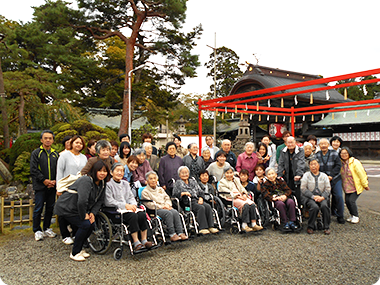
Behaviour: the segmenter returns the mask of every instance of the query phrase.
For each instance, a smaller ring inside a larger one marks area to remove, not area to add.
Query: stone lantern
[[[188,121],[184,119],[182,115],[181,115],[179,119],[180,120],[175,121],[174,123],[178,125],[177,130],[177,134],[180,135],[186,135],[186,131],[185,124],[189,122]]]

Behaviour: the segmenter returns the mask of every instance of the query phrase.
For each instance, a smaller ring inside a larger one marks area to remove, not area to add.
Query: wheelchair
[[[89,246],[94,253],[101,254],[105,254],[110,248],[113,242],[119,246],[113,251],[113,256],[116,261],[122,259],[124,246],[128,247],[131,255],[137,254],[148,251],[148,249],[144,249],[137,251],[133,251],[132,238],[129,231],[129,226],[123,222],[123,213],[127,212],[127,210],[123,210],[103,207],[98,213],[95,218],[95,228],[88,239]],[[152,230],[152,223],[148,218],[148,238],[152,239],[153,245],[152,249],[156,248],[160,246],[155,235]]]

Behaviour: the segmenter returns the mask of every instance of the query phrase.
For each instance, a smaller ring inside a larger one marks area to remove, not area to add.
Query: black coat
[[[43,183],[46,179],[51,180],[56,180],[57,162],[60,155],[52,148],[49,154],[41,145],[40,147],[34,150],[31,155],[30,166],[30,174],[32,179],[33,187],[35,191],[47,189]],[[55,187],[50,189],[53,191],[57,191]]]

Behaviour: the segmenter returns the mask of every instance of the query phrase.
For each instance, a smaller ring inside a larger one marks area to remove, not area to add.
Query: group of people
[[[338,137],[333,137],[330,142],[326,139],[320,139],[318,146],[316,137],[310,136],[301,147],[287,130],[283,135],[284,143],[277,148],[268,135],[264,136],[255,149],[255,144],[251,142],[246,143],[244,152],[236,156],[231,149],[231,140],[222,140],[221,149],[216,147],[212,136],[206,136],[206,146],[201,149],[201,156],[197,144],[191,143],[186,148],[181,145],[181,138],[177,136],[165,146],[166,154],[160,157],[158,150],[152,144],[153,138],[151,134],[143,134],[141,148],[132,149],[128,135],[120,135],[120,146],[116,141],[91,140],[86,144],[81,136],[76,135],[62,140],[65,150],[58,154],[52,147],[55,135],[50,131],[42,131],[41,136],[41,147],[32,152],[30,165],[35,195],[35,207],[33,215],[33,230],[37,241],[57,236],[49,226],[53,213],[57,214],[63,243],[74,245],[69,258],[78,261],[83,261],[91,255],[82,248],[94,228],[95,217],[102,206],[123,210],[123,219],[129,226],[135,250],[150,249],[152,245],[147,236],[147,223],[145,211],[138,204],[138,188],[144,187],[140,198],[153,201],[144,203],[147,209],[158,208],[158,215],[166,222],[171,242],[189,239],[185,233],[177,210],[173,208],[171,197],[177,197],[183,207],[190,207],[196,216],[200,235],[215,234],[219,231],[214,225],[213,212],[209,202],[211,196],[216,194],[215,184],[210,183],[210,177],[215,177],[220,197],[233,202],[233,206],[240,212],[243,230],[247,232],[263,230],[262,226],[257,222],[256,205],[260,196],[274,205],[280,213],[281,223],[284,230],[297,230],[299,226],[296,222],[295,203],[291,197],[295,194],[300,203],[308,210],[309,216],[307,232],[311,235],[315,229],[315,223],[319,210],[322,214],[325,234],[330,234],[330,214],[336,215],[339,223],[345,223],[343,214],[344,210],[343,190],[347,207],[351,216],[346,220],[352,223],[359,223],[359,218],[356,201],[364,189],[369,190],[367,176],[361,164],[347,147],[342,147],[342,140]],[[76,181],[59,193],[56,201],[56,183],[76,175]],[[41,215],[45,204],[43,227],[41,229]],[[329,199],[332,195],[331,208]]]

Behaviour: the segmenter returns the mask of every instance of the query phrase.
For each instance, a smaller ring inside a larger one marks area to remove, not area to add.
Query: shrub
[[[30,153],[41,145],[40,138],[40,133],[26,133],[28,134],[21,135],[16,141],[13,145],[10,151],[9,161],[10,167],[11,172],[13,168],[16,161],[16,160],[21,153],[25,151]]]
[[[20,181],[24,184],[28,184],[30,177],[30,161],[31,153],[26,151],[24,151],[17,157],[12,173],[13,171],[14,180],[16,181]]]

